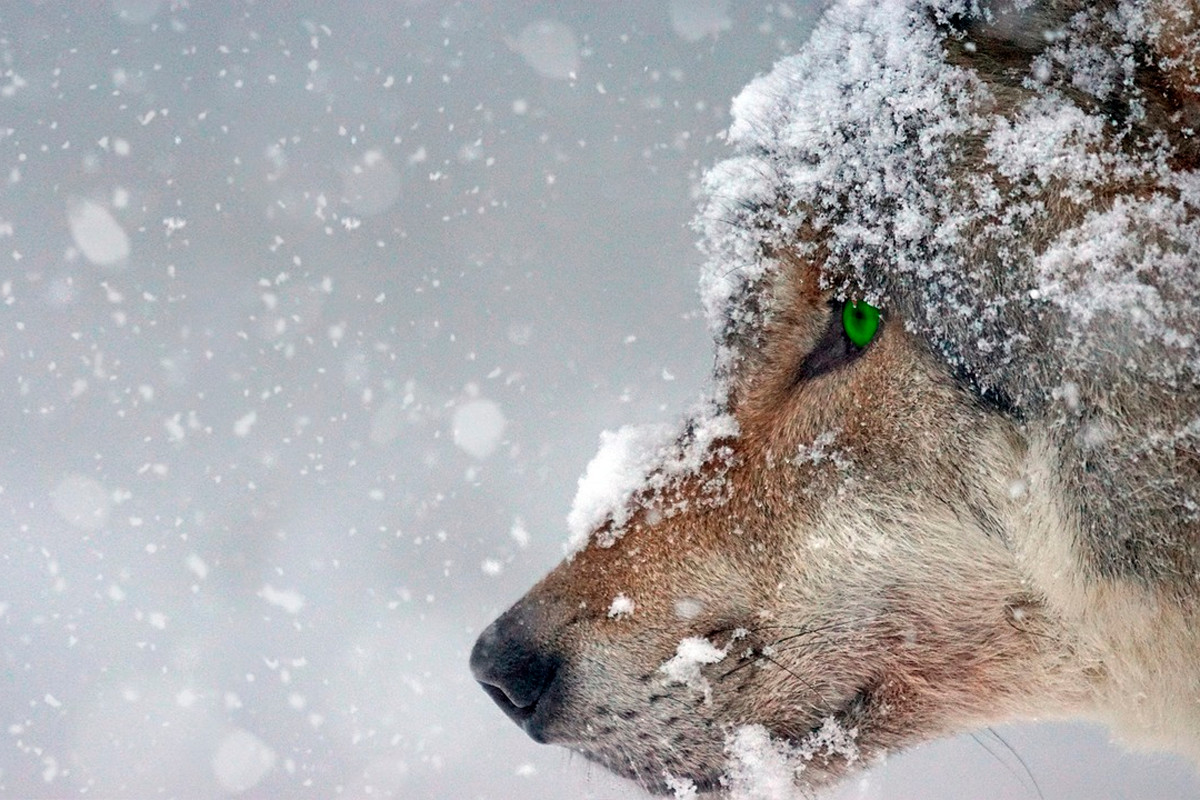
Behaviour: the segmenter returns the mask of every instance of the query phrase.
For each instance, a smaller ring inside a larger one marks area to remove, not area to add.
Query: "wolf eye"
[[[859,348],[863,348],[874,338],[879,326],[880,313],[878,309],[863,301],[847,302],[843,307],[842,319],[845,332],[849,339]]]
[[[865,302],[843,303],[839,315],[838,300],[831,298],[828,306],[830,311],[824,331],[810,349],[793,375],[790,383],[793,387],[851,363],[864,353],[864,349],[876,336],[881,323],[879,310]]]

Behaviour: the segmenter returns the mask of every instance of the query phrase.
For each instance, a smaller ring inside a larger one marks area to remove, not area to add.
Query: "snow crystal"
[[[76,474],[65,477],[52,492],[53,507],[60,516],[73,526],[86,530],[95,530],[104,526],[110,514],[112,502],[110,495],[98,481],[85,476]]]
[[[381,213],[392,207],[400,197],[400,176],[390,161],[380,150],[373,149],[366,152],[345,174],[343,180],[343,199],[356,214],[372,215]]]
[[[827,758],[839,757],[852,764],[860,758],[860,752],[856,741],[858,733],[857,728],[846,728],[835,718],[831,716],[823,720],[821,727],[809,734],[800,744],[797,749],[799,756],[809,762],[815,757],[821,756]]]
[[[277,759],[276,752],[256,736],[248,731],[239,728],[232,731],[221,740],[213,756],[212,765],[214,774],[224,790],[233,793],[245,792],[257,785],[274,767]]]
[[[667,787],[672,793],[676,800],[695,800],[698,796],[698,790],[695,784],[691,779],[684,777],[677,777],[666,772],[664,776]]]
[[[452,422],[452,432],[454,443],[467,454],[478,460],[483,460],[489,457],[501,443],[507,423],[505,416],[495,402],[481,398],[462,403],[454,411]]]
[[[826,717],[820,726],[796,744],[772,736],[763,725],[749,725],[738,728],[726,743],[726,751],[729,758],[728,778],[732,797],[736,800],[790,800],[797,796],[795,785],[796,777],[816,758],[827,760],[838,758],[852,765],[860,756],[856,741],[857,728],[846,729],[833,717]]]
[[[801,443],[798,447],[798,451],[795,460],[798,464],[808,463],[819,465],[826,462],[831,463],[840,470],[847,471],[852,467],[853,463],[842,450],[832,447],[837,438],[837,433],[833,431],[825,431],[814,438],[811,445]]]
[[[705,696],[705,702],[711,702],[711,688],[709,682],[701,673],[702,667],[720,662],[726,657],[728,648],[718,648],[707,639],[699,637],[689,637],[679,641],[675,655],[659,666],[659,672],[663,673],[667,684],[682,684]]]
[[[576,495],[567,519],[569,532],[568,550],[573,553],[584,546],[592,532],[608,524],[596,541],[602,546],[610,546],[619,537],[637,509],[632,502],[639,492],[647,492],[649,496],[661,491],[685,476],[697,474],[721,439],[736,436],[738,430],[736,420],[713,405],[703,406],[690,419],[685,430],[669,424],[654,424],[623,427],[616,432],[606,431],[601,434],[600,448],[579,481]],[[713,477],[714,487],[719,488],[720,476]]]
[[[519,53],[528,65],[544,77],[554,79],[572,79],[579,69],[580,57],[575,35],[571,28],[560,22],[549,20],[542,20],[527,25],[515,40],[510,40],[509,45]]]
[[[1162,135],[1127,134],[1099,104],[1130,83],[1135,60],[1104,53],[1087,40],[1128,36],[1107,49],[1115,53],[1157,35],[1135,6],[1122,6],[1119,14],[1081,11],[1047,48],[1042,83],[1027,81],[1020,96],[1002,101],[969,65],[949,64],[943,55],[956,41],[939,25],[961,11],[961,3],[913,2],[837,4],[828,11],[803,51],[751,83],[735,100],[728,138],[737,152],[705,175],[706,201],[696,221],[708,257],[700,287],[710,326],[718,338],[718,376],[737,371],[737,342],[755,338],[774,309],[766,290],[778,265],[770,253],[808,254],[821,241],[823,285],[842,294],[852,291],[906,313],[904,323],[921,333],[983,393],[1000,387],[1013,405],[1031,407],[1044,401],[1042,383],[1055,377],[1029,374],[1028,363],[1047,364],[1044,341],[1054,319],[1045,313],[1053,305],[1065,312],[1068,344],[1080,359],[1107,353],[1119,359],[1123,337],[1162,349],[1166,362],[1153,368],[1152,377],[1195,381],[1200,365],[1200,345],[1187,333],[1197,310],[1196,260],[1200,257],[1200,208],[1192,176],[1170,170],[1170,148]],[[1031,221],[1054,219],[1063,228],[1048,248]],[[1124,91],[1131,121],[1146,116],[1139,99]],[[1096,318],[1117,321],[1106,329],[1091,322]]]
[[[732,23],[729,14],[729,0],[671,0],[669,8],[672,28],[677,35],[689,42],[696,42],[708,37],[715,37],[722,32],[731,29]]]
[[[772,738],[766,728],[759,724],[739,727],[726,746],[730,762],[728,774],[732,796],[738,800],[792,800],[795,796],[794,784],[796,773],[788,743]]]
[[[305,597],[295,590],[279,590],[267,584],[258,592],[258,596],[267,602],[282,609],[291,614],[297,614],[305,606]]]
[[[613,619],[618,619],[633,615],[636,605],[633,600],[623,593],[619,593],[612,601],[607,613],[608,618]]]
[[[233,424],[233,431],[236,436],[244,438],[248,436],[257,420],[257,412],[252,410],[241,417]]]
[[[43,769],[41,777],[44,783],[51,783],[56,780],[60,773],[60,769],[57,760],[52,756],[47,755],[42,758]]]
[[[177,442],[183,441],[186,437],[186,430],[181,421],[181,414],[177,413],[171,417],[164,420],[164,427],[168,434],[168,441]]]
[[[208,573],[208,565],[200,556],[195,553],[190,553],[186,559],[186,566],[192,573],[202,580],[206,578]]]
[[[108,267],[119,265],[129,257],[131,250],[129,237],[123,228],[106,208],[92,201],[83,199],[73,199],[68,202],[68,226],[73,239],[79,250],[88,261],[97,266]]]
[[[695,598],[685,597],[677,599],[674,603],[674,611],[677,617],[682,620],[689,620],[696,619],[703,611],[705,606],[701,600]]]
[[[530,533],[526,528],[522,519],[518,518],[514,520],[509,533],[510,537],[519,547],[523,549],[528,547],[530,542]]]
[[[133,24],[145,24],[150,22],[158,13],[163,4],[163,0],[112,0],[112,7],[115,14],[121,21]]]

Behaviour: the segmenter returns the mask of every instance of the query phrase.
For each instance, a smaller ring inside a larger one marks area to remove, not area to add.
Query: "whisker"
[[[770,646],[778,645],[790,641],[810,635],[822,633],[846,628],[877,619],[880,615],[872,615],[872,616],[831,623],[813,628],[802,629],[796,633],[771,642]]]
[[[878,615],[874,616],[837,621],[814,627],[808,627],[785,625],[774,625],[760,626],[754,629],[748,629],[751,633],[773,629],[794,630],[798,632],[774,640],[760,647],[754,649],[736,666],[722,674],[718,680],[722,680],[748,666],[767,660],[783,668],[778,662],[773,660],[770,653],[764,652],[769,649],[774,651],[780,644],[857,626],[876,619]],[[799,649],[812,646],[814,642],[802,642],[792,646],[779,649],[777,653],[793,652]],[[833,644],[835,643],[823,637],[822,644]]]
[[[778,667],[807,687],[820,701],[823,707],[829,707],[829,702],[825,695],[813,684],[802,677],[794,671],[781,663],[772,657],[763,655],[763,659]],[[817,707],[810,703],[810,706]]]
[[[1005,748],[1020,765],[1022,770],[1032,785],[1039,799],[1040,800],[1045,800],[1044,795],[1037,781],[1027,763],[1010,744],[1007,740],[998,733],[994,728],[988,727],[986,730]]]

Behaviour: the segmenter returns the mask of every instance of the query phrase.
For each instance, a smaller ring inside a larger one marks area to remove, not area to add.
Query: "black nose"
[[[524,729],[535,741],[548,742],[546,728],[552,717],[555,680],[562,660],[551,648],[537,644],[530,617],[513,608],[481,633],[472,650],[470,664],[473,675],[489,695],[511,719]]]

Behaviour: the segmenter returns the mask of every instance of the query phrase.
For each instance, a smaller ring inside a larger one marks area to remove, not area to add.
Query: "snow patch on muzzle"
[[[625,426],[616,431],[602,431],[599,449],[579,481],[576,495],[567,519],[569,535],[566,551],[571,556],[585,547],[595,531],[599,546],[610,547],[624,532],[625,527],[646,504],[685,477],[697,474],[714,456],[731,455],[729,449],[719,447],[718,443],[735,437],[739,434],[738,422],[717,401],[701,402],[683,424],[654,424]]]

